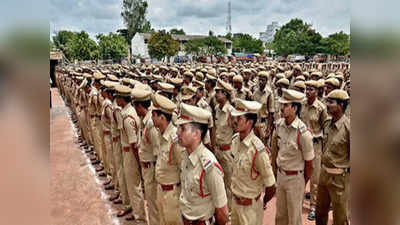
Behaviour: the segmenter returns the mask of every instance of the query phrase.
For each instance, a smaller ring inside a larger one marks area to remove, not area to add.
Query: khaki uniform
[[[349,174],[350,164],[350,119],[343,115],[336,123],[328,122],[326,127],[324,129],[324,134],[321,175],[319,180],[316,213],[316,225],[327,225],[329,207],[332,203],[333,215],[333,224],[349,224],[348,217],[349,184],[350,172]]]
[[[318,188],[318,182],[320,174],[321,165],[322,143],[323,134],[322,129],[323,125],[328,119],[328,115],[326,106],[322,102],[317,99],[316,98],[312,105],[308,105],[307,101],[303,104],[301,114],[301,119],[311,131],[313,136],[313,143],[314,153],[315,157],[313,161],[313,169],[312,174],[310,179],[311,199],[310,203],[311,207],[315,207]]]
[[[272,169],[269,157],[266,150],[265,146],[252,130],[242,142],[238,134],[235,135],[232,144],[232,150],[235,156],[233,165],[232,186],[231,184],[233,198],[232,201],[232,213],[231,217],[232,221],[232,225],[262,225],[264,216],[263,205],[263,201],[259,198],[265,187],[269,187],[275,184],[275,178]],[[251,199],[250,205],[244,204],[243,199]]]
[[[99,132],[98,126],[100,119],[97,115],[98,99],[98,94],[99,96],[97,89],[93,86],[89,94],[88,107],[89,114],[90,120],[90,125],[93,143],[94,144],[94,148],[98,156],[102,161],[103,157],[101,154],[102,152],[101,147],[102,149],[102,141],[101,136]]]
[[[146,221],[145,213],[144,208],[144,203],[141,180],[140,170],[139,159],[135,157],[134,151],[138,151],[138,149],[132,149],[131,144],[136,143],[139,147],[140,141],[140,135],[139,133],[141,124],[135,110],[129,102],[121,111],[123,128],[121,130],[121,143],[123,151],[123,164],[126,184],[131,205],[133,210],[133,214],[136,220]]]
[[[275,222],[276,220],[276,225],[302,225],[302,204],[305,187],[304,170],[305,162],[314,159],[314,153],[312,139],[312,134],[307,129],[306,125],[297,117],[290,125],[287,126],[283,118],[277,121],[277,125],[273,140],[273,153],[277,154],[277,158],[276,162],[277,166],[277,176],[276,209],[277,207]]]
[[[158,152],[155,172],[156,180],[159,185],[157,195],[159,204],[160,216],[160,224],[171,225],[183,225],[179,207],[179,196],[181,191],[179,170],[180,166],[182,149],[177,142],[178,138],[176,134],[177,128],[173,125],[171,120],[163,134],[159,134],[160,147]]]
[[[268,140],[267,140],[265,135],[266,131],[268,128],[268,114],[270,113],[274,113],[275,111],[275,101],[273,93],[271,89],[267,86],[263,89],[265,90],[260,90],[260,88],[255,89],[253,96],[252,94],[252,99],[262,104],[262,108],[260,110],[258,114],[258,120],[256,124],[257,127],[260,127],[260,138],[266,146],[267,144],[268,146]]]
[[[206,92],[206,94],[205,101],[209,104],[207,105],[213,106],[217,105],[216,99],[215,96],[216,93],[214,89],[210,92]]]
[[[183,154],[183,157],[181,171],[182,190],[179,201],[182,214],[187,220],[194,220],[209,221],[213,216],[215,208],[221,208],[227,204],[227,199],[223,182],[223,172],[214,155],[201,143],[189,156],[186,150]]]
[[[233,98],[231,99],[237,98],[244,99],[242,100],[247,100],[251,99],[252,94],[250,90],[244,87],[243,87],[239,90],[235,90],[233,96]]]
[[[197,106],[210,112],[211,114],[212,112],[212,110],[210,106],[204,98],[202,98],[197,102],[196,106]],[[208,130],[203,140],[203,143],[206,144],[211,144],[211,140],[210,133]],[[213,118],[211,116],[209,123],[208,122],[208,127],[211,128],[214,126]]]
[[[228,205],[229,211],[231,208],[231,201],[232,197],[231,192],[231,183],[232,171],[233,157],[231,149],[232,138],[233,134],[233,130],[231,126],[231,117],[230,113],[233,109],[232,105],[227,101],[221,110],[218,103],[215,108],[215,141],[216,145],[215,155],[218,161],[221,165],[223,169],[224,173],[224,181],[226,189],[228,201]]]
[[[145,196],[146,201],[147,199],[147,208],[149,220],[150,225],[160,225],[159,212],[157,201],[157,183],[155,179],[155,172],[156,154],[158,151],[159,145],[158,132],[152,121],[152,112],[150,109],[144,118],[143,118],[141,127],[143,128],[141,138],[141,143],[139,149],[139,156],[141,164],[141,169],[144,182]]]
[[[123,127],[122,123],[123,121],[121,113],[121,108],[117,104],[115,99],[113,105],[113,119],[111,124],[111,128],[113,144],[113,149],[115,168],[117,172],[117,179],[113,179],[118,181],[118,185],[120,192],[121,198],[124,206],[129,208],[130,203],[125,177],[123,162],[123,154],[121,144],[121,138],[120,140],[121,131]]]
[[[111,124],[112,114],[112,108],[111,110],[112,105],[111,101],[109,99],[105,99],[103,103],[101,118],[103,131],[103,141],[104,145],[103,146],[104,150],[103,153],[105,157],[104,158],[104,162],[105,170],[109,175],[113,175],[114,173],[113,159],[112,148]],[[115,178],[115,175],[111,177]]]

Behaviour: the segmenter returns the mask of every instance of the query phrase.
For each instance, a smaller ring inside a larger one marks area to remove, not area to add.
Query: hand
[[[265,211],[268,202],[272,199],[275,194],[276,190],[275,184],[270,187],[267,187],[265,190],[265,194],[263,200],[263,207]]]

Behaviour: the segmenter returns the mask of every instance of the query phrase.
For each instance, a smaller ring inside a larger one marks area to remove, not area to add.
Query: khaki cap
[[[215,80],[216,82],[217,78],[217,77],[214,76],[207,73],[206,75],[207,79],[211,80]]]
[[[93,76],[91,74],[87,73],[83,73],[83,77],[87,78],[91,78]]]
[[[107,75],[109,80],[115,81],[119,81],[119,79],[114,75]]]
[[[131,96],[131,88],[127,87],[129,86],[121,85],[120,84],[115,86],[115,90],[117,91],[117,95],[122,96],[128,97]]]
[[[285,78],[285,74],[281,73],[277,73],[279,74],[276,74],[276,78],[279,79]]]
[[[122,81],[123,83],[130,84],[131,83],[129,78],[123,78]]]
[[[325,85],[325,80],[324,79],[320,79],[316,82],[318,82],[319,87],[324,87]]]
[[[151,99],[151,94],[153,93],[149,90],[146,90],[140,87],[136,87],[132,89],[131,94],[134,99],[134,101],[147,101]]]
[[[294,84],[294,87],[296,87],[304,89],[306,88],[305,82],[300,80],[298,82],[297,80]]]
[[[295,90],[289,89],[282,89],[282,92],[283,94],[281,98],[279,98],[278,102],[281,103],[290,103],[294,102],[301,103],[305,98],[305,94]]]
[[[193,122],[205,124],[209,123],[211,117],[211,113],[208,111],[199,107],[186,104],[185,103],[181,103],[180,115],[176,123],[178,125],[180,125]]]
[[[347,92],[343,90],[339,89],[336,89],[332,91],[326,96],[326,98],[335,99],[344,100],[348,100],[349,98],[349,96]]]
[[[83,80],[84,78],[81,76],[76,76],[75,79],[79,80]]]
[[[231,94],[233,90],[233,88],[230,84],[225,82],[221,80],[218,80],[217,84],[215,88],[215,90],[224,90]]]
[[[186,95],[195,94],[197,90],[197,88],[192,86],[185,86],[182,90],[182,94]]]
[[[232,71],[226,74],[230,77],[232,77],[236,76],[236,72]]]
[[[238,116],[248,114],[258,114],[258,112],[261,108],[262,106],[259,102],[255,101],[249,101],[237,98],[234,100],[234,104],[235,106],[232,112],[231,113],[232,116]]]
[[[261,77],[269,78],[269,73],[266,71],[260,71],[259,73],[258,71],[258,76]]]
[[[207,72],[207,69],[206,68],[202,68],[200,71],[204,74],[208,73]]]
[[[219,72],[227,72],[228,71],[227,68],[223,67],[221,67],[220,69],[219,67]]]
[[[204,88],[205,87],[205,83],[197,80],[194,80],[193,83],[194,84],[201,86]]]
[[[153,103],[153,110],[160,110],[165,113],[170,114],[172,114],[176,108],[176,105],[170,100],[166,97],[159,94],[154,94],[150,96]]]
[[[326,78],[328,79],[331,78],[335,78],[336,75],[334,73],[330,73]]]
[[[318,71],[314,71],[316,72],[312,72],[311,75],[312,76],[318,76],[319,78],[323,77],[323,76],[322,72]]]
[[[300,65],[296,64],[294,67],[294,70],[300,70],[301,72],[301,68]]]
[[[174,85],[167,83],[163,82],[159,82],[158,84],[163,92],[173,93],[173,89],[175,88]]]
[[[216,70],[212,68],[213,69],[209,69],[207,72],[207,74],[208,74],[215,77],[216,75]]]
[[[335,87],[339,87],[340,85],[340,83],[338,79],[334,78],[330,78],[326,80],[325,79],[325,84],[330,84],[334,86]]]
[[[242,83],[243,81],[243,77],[240,75],[235,75],[233,78],[233,82],[238,82]]]
[[[186,71],[184,74],[184,76],[187,76],[194,77],[193,73],[189,71]]]
[[[316,88],[320,88],[319,87],[318,81],[313,80],[309,80],[305,82],[306,86],[311,86]]]
[[[201,72],[196,72],[196,77],[201,79],[201,81],[204,77],[203,73]]]
[[[344,78],[343,74],[339,73],[335,75],[335,78],[339,79],[344,80]]]
[[[298,80],[305,81],[305,77],[301,75],[299,76],[298,76],[294,79],[297,81]]]
[[[303,76],[307,77],[311,77],[310,76],[309,72],[303,72]]]
[[[281,84],[288,85],[289,87],[290,83],[289,80],[285,78],[282,78],[278,80],[277,83],[277,84]]]
[[[162,81],[163,79],[164,78],[160,75],[157,75],[153,74],[152,77],[153,80],[157,80]]]
[[[171,70],[171,71],[178,72],[179,72],[177,68],[176,67],[172,67]]]
[[[243,69],[242,72],[245,73],[251,73],[251,70],[249,69]]]
[[[106,78],[106,76],[98,72],[94,72],[93,77],[95,80],[101,80]]]
[[[188,93],[186,94],[182,94],[181,99],[183,101],[185,101],[191,99],[196,95],[192,93]]]
[[[181,85],[183,83],[183,79],[179,78],[171,78],[170,81],[172,84],[177,85]]]

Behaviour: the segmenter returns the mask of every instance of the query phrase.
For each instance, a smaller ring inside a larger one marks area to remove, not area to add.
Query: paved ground
[[[112,205],[107,199],[111,193],[110,191],[105,191],[102,184],[105,180],[96,176],[95,171],[85,153],[81,150],[76,142],[76,138],[75,129],[70,119],[69,112],[70,112],[59,95],[57,89],[53,89],[52,94],[53,107],[50,113],[50,149],[51,187],[50,191],[51,203],[51,224],[56,225],[99,225],[120,224],[124,225],[135,224],[135,222],[128,222],[115,216],[118,211],[120,206]],[[273,225],[275,216],[275,197],[269,203],[264,215],[264,225]],[[303,224],[308,225],[315,224],[315,222],[306,220],[309,207],[309,201],[305,199],[303,207]],[[329,224],[332,224],[331,218]]]

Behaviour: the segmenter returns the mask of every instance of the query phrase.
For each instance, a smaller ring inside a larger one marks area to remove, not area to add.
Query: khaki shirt
[[[329,168],[350,168],[350,120],[347,116],[343,115],[336,123],[332,123],[330,120],[324,130],[323,152],[322,159],[322,164]]]
[[[214,106],[217,105],[216,99],[215,96],[216,93],[214,89],[213,88],[211,92],[206,92],[206,97],[205,99],[207,103],[211,106],[214,105]]]
[[[166,185],[171,184],[176,184],[180,182],[179,168],[181,160],[181,154],[183,149],[178,143],[178,138],[176,134],[177,128],[173,125],[172,120],[167,127],[163,134],[159,134],[159,138],[160,144],[159,151],[157,157],[155,172],[156,179],[158,183]]]
[[[265,187],[269,187],[275,184],[275,179],[269,157],[263,142],[256,136],[252,130],[242,142],[238,133],[235,136],[232,143],[232,152],[235,156],[233,165],[232,182],[231,187],[234,194],[239,197],[252,198],[256,198],[263,191]]]
[[[185,218],[192,220],[207,220],[212,217],[216,208],[221,208],[227,204],[227,199],[223,177],[223,172],[214,155],[201,143],[194,152],[192,152],[189,156],[186,150],[182,155],[181,174],[182,189],[179,200],[181,211]]]
[[[122,123],[121,108],[117,105],[116,100],[114,100],[112,106],[112,113],[113,115],[111,121],[111,133],[113,137],[119,137],[120,135],[120,129],[122,129]]]
[[[322,128],[324,123],[329,119],[329,115],[328,115],[326,106],[323,103],[317,99],[316,98],[312,105],[309,105],[306,100],[302,105],[302,110],[300,116],[302,120],[306,125],[307,127],[311,129],[313,137],[318,138],[322,138],[323,136],[323,132]]]
[[[254,101],[258,101],[261,105],[262,103],[262,107],[259,111],[258,118],[258,122],[260,123],[262,118],[267,118],[269,113],[274,113],[275,111],[275,101],[273,93],[271,89],[267,86],[263,89],[265,90],[260,90],[259,86],[255,91],[252,97]]]
[[[90,92],[89,94],[88,105],[88,109],[90,116],[95,115],[96,115],[97,111],[98,103],[98,92],[96,88],[94,87],[92,87]]]
[[[232,105],[227,101],[221,110],[218,103],[215,108],[215,132],[216,144],[219,145],[226,145],[231,144],[232,140],[233,130],[231,126],[231,116],[230,114],[233,109]]]
[[[113,116],[112,109],[112,104],[110,100],[109,99],[105,99],[103,103],[102,112],[101,120],[103,125],[103,130],[106,131],[110,131],[111,129],[111,121]]]
[[[239,90],[235,90],[233,96],[233,98],[231,99],[238,98],[245,100],[249,100],[250,99],[252,94],[249,89],[248,89],[244,87],[243,87]]]
[[[141,122],[142,122],[143,132],[142,130],[141,140],[141,144],[139,148],[139,153],[140,161],[145,162],[155,162],[156,160],[156,153],[158,152],[159,144],[159,139],[158,137],[159,133],[153,123],[152,118],[152,112],[150,109]]]
[[[135,143],[139,145],[139,140],[140,120],[135,110],[132,105],[129,102],[121,111],[122,120],[121,139],[121,144],[123,148],[126,147],[130,147],[130,145]]]
[[[313,138],[312,134],[308,131],[306,126],[297,116],[294,121],[289,125],[287,126],[284,118],[280,119],[277,123],[276,131],[274,135],[273,139],[276,139],[277,146],[273,145],[272,151],[277,153],[277,158],[276,162],[278,167],[284,170],[289,171],[297,171],[304,170],[304,166],[305,160],[308,161],[314,159],[314,154],[312,138]],[[300,136],[299,140],[302,150],[300,150],[297,141],[298,132],[300,132]]]

